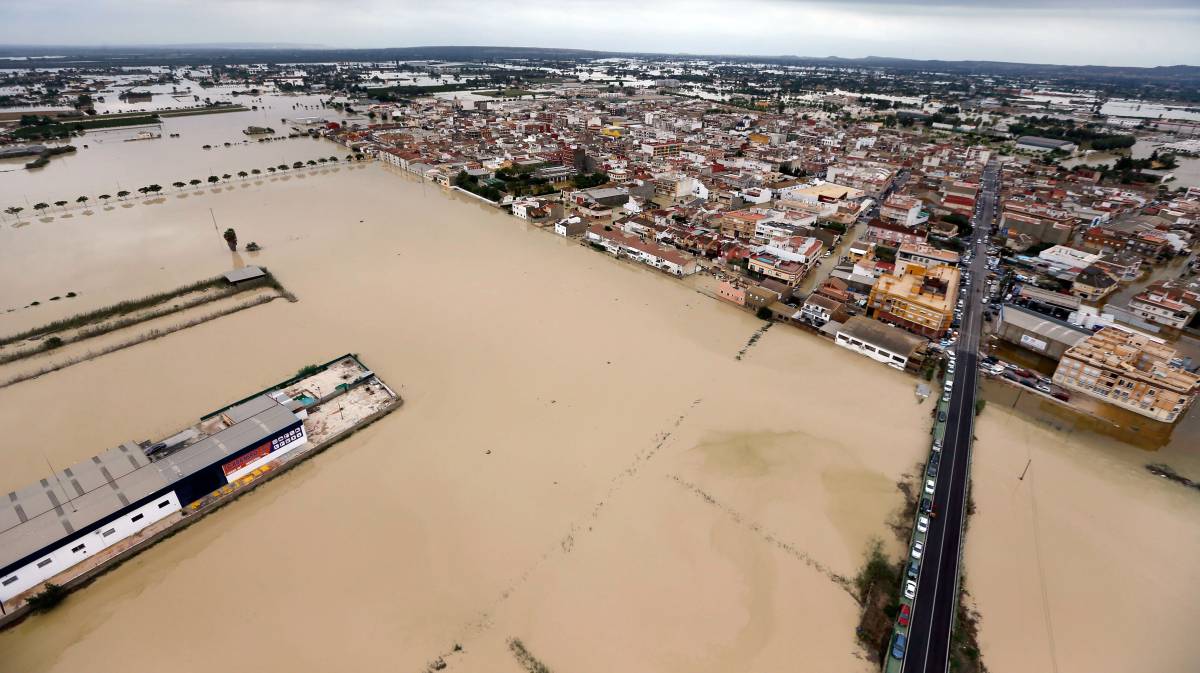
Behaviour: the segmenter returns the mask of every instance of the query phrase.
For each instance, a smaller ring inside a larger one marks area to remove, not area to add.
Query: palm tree
[[[148,187],[144,186],[138,188],[137,191],[143,195],[147,194],[149,190]]]
[[[55,201],[54,204],[55,205],[59,207],[65,212],[65,207],[68,203],[68,201],[62,200],[58,200],[60,201]]]
[[[48,208],[49,208],[49,204],[43,202],[39,202],[33,206],[34,210],[38,211],[39,213],[43,211]]]
[[[310,159],[305,163],[309,166],[315,166],[317,162],[313,160]]]
[[[203,182],[199,179],[191,179],[188,183],[192,186],[196,186],[201,184]]]
[[[320,157],[322,158],[318,158],[317,161],[322,164],[327,163],[328,159],[324,157]]]
[[[147,187],[147,191],[151,193],[155,193],[156,194],[162,190],[161,186],[157,184],[152,184]]]
[[[126,190],[121,190],[117,192],[117,197],[122,200],[129,196],[130,192]]]
[[[288,166],[285,164],[281,164],[277,166],[278,171],[279,170],[284,171],[288,170]]]
[[[222,175],[222,179],[228,181],[232,176],[229,174],[227,173]]]
[[[231,251],[236,251],[237,247],[237,236],[235,231],[233,228],[229,228],[224,232],[223,237]]]
[[[84,204],[86,207],[86,204],[89,200],[90,199],[86,196],[79,196],[76,200],[77,203]]]
[[[18,223],[20,219],[19,213],[25,209],[22,207],[16,206],[12,206],[5,209],[5,213],[16,216]]]
[[[185,183],[181,181],[177,181],[172,183],[172,186],[176,188],[177,190],[181,190],[185,185]]]
[[[243,170],[244,171],[239,171],[237,174],[239,178],[244,179],[248,176],[247,172]]]
[[[106,202],[112,197],[108,194],[102,194],[97,197],[101,200]]]
[[[330,156],[329,159],[330,162],[335,162],[339,161],[339,158],[336,156]]]
[[[251,170],[251,174],[256,175],[260,175],[262,171],[256,168]]]
[[[210,175],[207,180],[209,183],[213,184],[217,183],[220,179],[218,176],[214,175]]]
[[[275,173],[277,169],[274,167],[268,167],[267,170],[270,173]]]

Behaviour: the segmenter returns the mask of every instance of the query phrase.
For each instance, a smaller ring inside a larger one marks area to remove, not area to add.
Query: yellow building
[[[622,137],[624,130],[622,127],[615,125],[610,125],[604,127],[601,131],[602,135],[618,138]]]
[[[908,265],[898,274],[886,274],[879,277],[871,289],[867,306],[873,317],[884,322],[892,323],[916,333],[932,338],[939,336],[950,328],[959,287],[959,272],[957,268],[945,265],[935,265],[928,268],[917,265]]]
[[[1096,397],[1104,401],[1153,419],[1169,423],[1177,421],[1191,405],[1200,386],[1200,377],[1171,364],[1178,353],[1157,338],[1110,325],[1065,351],[1052,380],[1059,386]]]

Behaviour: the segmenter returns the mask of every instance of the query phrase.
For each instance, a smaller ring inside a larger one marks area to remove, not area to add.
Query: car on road
[[[914,542],[913,546],[910,553],[913,559],[920,560],[922,556],[924,547],[924,543],[919,540]]]
[[[928,530],[930,521],[928,517],[923,515],[919,515],[917,523],[917,531],[921,533],[926,533]]]
[[[936,483],[934,479],[927,479],[924,489],[925,493],[932,495],[935,491]]]
[[[955,370],[955,362],[953,359],[949,359],[947,366],[947,373],[953,374]]]
[[[950,391],[945,391],[942,396],[941,400],[944,402],[949,402],[951,399],[951,395]]]
[[[927,472],[926,473],[928,477],[936,477],[939,469],[938,463],[931,460],[927,468]],[[935,454],[934,453],[935,457],[940,454]]]
[[[921,512],[927,513],[931,511],[932,507],[932,501],[928,498],[922,498],[919,507]]]
[[[942,450],[942,445],[941,441],[935,441],[932,446],[932,450],[939,453],[936,455],[940,455],[940,451]]]
[[[938,421],[941,422],[945,422],[947,417],[945,411],[939,411],[938,416]]]
[[[898,622],[900,626],[909,626],[911,615],[911,607],[907,604],[902,604],[898,616]]]
[[[905,597],[911,600],[915,600],[916,595],[917,585],[916,581],[912,580],[907,580],[905,588]]]

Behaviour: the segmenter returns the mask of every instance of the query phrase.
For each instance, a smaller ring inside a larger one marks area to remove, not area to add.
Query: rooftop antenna
[[[67,502],[71,505],[72,512],[78,512],[73,502],[73,498],[70,498],[62,484],[57,471],[53,467],[45,453],[43,455],[45,460],[52,473],[59,488]]]

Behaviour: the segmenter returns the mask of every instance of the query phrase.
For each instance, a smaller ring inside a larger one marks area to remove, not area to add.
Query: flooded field
[[[966,585],[982,614],[980,640],[984,661],[992,672],[1058,671],[1062,673],[1146,671],[1186,673],[1197,669],[1200,645],[1190,634],[1200,612],[1200,493],[1149,474],[1142,466],[1148,462],[1166,462],[1195,477],[1198,464],[1193,432],[1157,452],[1144,451],[1095,434],[990,403],[980,418],[973,464],[973,495],[977,510],[970,522],[965,555]]]
[[[914,401],[914,379],[796,330],[777,327],[746,349],[762,321],[696,292],[700,279],[683,282],[605,256],[377,165],[338,165],[164,193],[156,198],[59,209],[0,223],[0,333],[6,334],[250,264],[266,265],[300,301],[268,303],[0,390],[0,489],[18,487],[119,442],[164,436],[246,393],[349,350],[357,353],[406,398],[404,409],[104,576],[51,612],[0,634],[0,673],[50,671],[211,670],[214,651],[253,671],[421,670],[439,656],[454,670],[519,670],[506,642],[514,637],[555,671],[791,670],[799,660],[829,671],[872,671],[853,638],[858,607],[846,588],[871,537],[892,538],[884,523],[901,504],[895,482],[926,454],[930,408]],[[1144,473],[1142,462],[1165,462],[1196,478],[1190,428],[1151,454],[989,399],[976,454],[976,503],[967,546],[967,584],[983,613],[984,660],[993,671],[1058,670],[1180,670],[1200,656],[1182,629],[1197,617],[1198,508],[1196,494]],[[90,147],[40,170],[0,173],[0,205],[99,193],[347,153],[328,142],[306,139],[200,148],[240,140],[240,128],[293,114],[286,99],[270,110],[165,120],[163,129],[182,138],[125,143],[84,136]],[[220,233],[227,226],[263,251],[231,254]],[[1025,481],[1015,479],[1029,457],[1035,461]]]
[[[22,220],[37,219],[32,206],[40,201],[51,204],[59,200],[69,201],[69,210],[77,209],[76,198],[87,195],[94,207],[100,194],[116,195],[121,190],[133,192],[149,184],[160,184],[166,192],[176,192],[171,183],[236,173],[335,155],[346,155],[346,150],[306,137],[258,142],[259,136],[248,136],[241,132],[249,126],[269,127],[284,137],[295,126],[284,121],[310,117],[338,120],[345,116],[333,108],[321,108],[319,96],[264,96],[252,100],[244,96],[230,99],[245,106],[258,105],[258,110],[163,118],[160,127],[149,127],[163,137],[150,140],[129,140],[148,127],[130,127],[88,131],[86,135],[69,140],[77,149],[76,153],[56,156],[44,168],[27,170],[28,157],[0,160],[0,211],[10,206],[23,206]],[[218,100],[230,97],[204,92]],[[45,214],[54,215],[62,209],[54,207]],[[11,214],[2,217],[6,223],[14,222]],[[50,146],[69,143],[51,142]]]
[[[0,635],[0,671],[211,670],[215,651],[252,670],[419,670],[443,654],[451,670],[518,670],[506,642],[514,637],[555,670],[783,670],[803,657],[827,670],[869,671],[853,638],[858,606],[844,587],[872,536],[887,537],[884,523],[901,502],[894,483],[925,452],[929,408],[915,403],[912,379],[795,330],[773,329],[736,361],[761,321],[655,272],[625,264],[370,164],[340,167],[121,206],[0,229],[5,306],[75,290],[76,299],[0,314],[0,332],[11,332],[128,297],[171,288],[248,262],[266,265],[300,300],[265,304],[0,391],[0,421],[9,431],[0,460],[5,488],[43,477],[46,459],[63,465],[125,440],[161,436],[242,394],[342,352],[355,351],[407,399],[404,409],[103,577],[53,610]],[[230,253],[212,224],[210,207],[220,223],[265,248],[256,255]]]

